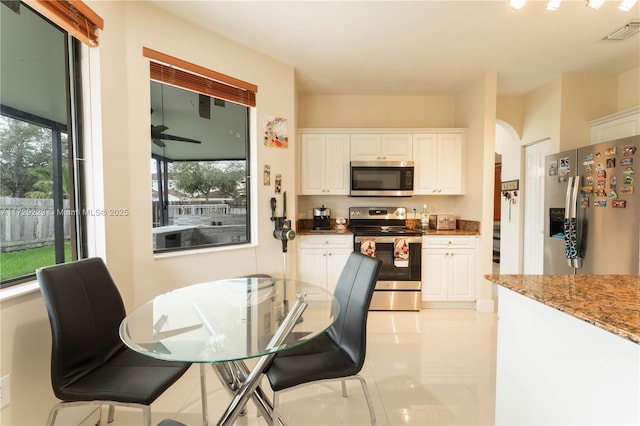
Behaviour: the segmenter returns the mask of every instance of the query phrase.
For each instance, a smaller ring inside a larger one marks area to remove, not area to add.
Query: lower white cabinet
[[[423,236],[422,256],[422,300],[427,302],[438,301],[475,301],[476,275],[476,236]]]
[[[313,284],[321,286],[333,293],[338,278],[349,256],[353,251],[353,237],[349,235],[329,235],[325,236],[309,235],[299,236],[298,279]]]

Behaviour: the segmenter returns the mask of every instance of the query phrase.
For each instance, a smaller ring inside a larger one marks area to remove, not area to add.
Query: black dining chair
[[[52,337],[51,380],[55,396],[62,401],[51,409],[47,424],[54,425],[59,410],[66,407],[88,404],[109,405],[108,422],[112,422],[115,405],[142,408],[144,424],[151,426],[151,404],[187,371],[191,364],[158,360],[138,353],[128,348],[119,337],[119,326],[125,315],[125,308],[120,294],[103,260],[99,258],[91,258],[39,269],[36,273],[50,321]],[[206,391],[202,380],[202,397],[206,399]],[[203,403],[203,418],[206,419],[205,407]]]
[[[377,279],[382,266],[382,261],[353,251],[349,256],[338,280],[334,294],[340,305],[340,310],[337,320],[327,331],[308,342],[277,354],[265,374],[274,392],[273,425],[278,424],[278,396],[280,391],[291,389],[301,385],[331,380],[342,380],[342,396],[347,397],[345,381],[351,379],[359,380],[367,402],[372,425],[376,423],[375,413],[366,382],[358,373],[363,368],[366,352],[366,329],[368,312]]]

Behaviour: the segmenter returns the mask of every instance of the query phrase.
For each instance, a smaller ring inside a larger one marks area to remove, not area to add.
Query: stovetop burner
[[[414,236],[421,235],[421,231],[410,229],[406,226],[406,208],[402,207],[354,207],[349,209],[350,222],[349,227],[355,235],[360,236],[393,235],[409,235]]]

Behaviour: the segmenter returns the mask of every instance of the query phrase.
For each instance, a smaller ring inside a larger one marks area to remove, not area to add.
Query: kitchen
[[[200,27],[146,2],[89,2],[107,20],[109,27],[101,36],[102,98],[102,137],[107,143],[99,151],[104,162],[104,187],[99,190],[107,205],[126,208],[135,213],[128,217],[104,218],[104,240],[98,247],[113,267],[116,278],[123,283],[123,295],[129,309],[157,294],[183,284],[218,278],[233,273],[253,273],[257,270],[280,275],[282,268],[280,245],[271,235],[273,227],[267,212],[272,191],[260,190],[256,197],[259,214],[256,225],[261,246],[229,252],[195,253],[190,256],[154,257],[150,254],[148,205],[149,171],[137,166],[148,162],[148,144],[133,143],[148,137],[148,122],[130,117],[148,117],[148,68],[138,52],[143,45],[154,45],[207,66],[260,83],[258,115],[277,113],[290,119],[290,129],[428,129],[465,128],[464,195],[445,195],[414,196],[415,201],[405,207],[421,209],[426,202],[430,212],[449,213],[481,224],[475,247],[478,251],[476,299],[491,302],[495,299],[494,286],[480,277],[491,272],[492,237],[491,233],[492,211],[496,121],[508,124],[518,136],[516,164],[521,164],[520,144],[528,144],[551,137],[554,151],[580,146],[589,138],[589,120],[639,105],[637,68],[611,75],[565,72],[522,94],[498,95],[498,72],[490,70],[476,74],[454,93],[412,96],[399,94],[375,95],[351,94],[311,95],[297,94],[294,68]],[[13,387],[14,394],[30,394],[34,398],[28,406],[19,407],[15,400],[2,414],[10,416],[11,409],[26,422],[33,418],[33,407],[49,407],[53,399],[47,386],[48,364],[46,320],[40,298],[27,296],[3,306],[3,338],[20,337],[3,346],[2,358],[19,384]],[[347,217],[349,207],[398,205],[398,198],[356,201],[348,196],[292,195],[296,193],[299,150],[293,142],[289,150],[276,150],[258,146],[258,171],[266,164],[282,174],[284,187],[289,193],[289,211],[296,212],[296,220],[312,220],[313,209],[323,205],[330,206],[335,217]],[[513,206],[513,225],[522,221],[521,203]],[[298,270],[292,255],[288,271],[293,276]],[[299,241],[294,240],[290,252],[295,253]],[[446,63],[456,63],[455,56]]]

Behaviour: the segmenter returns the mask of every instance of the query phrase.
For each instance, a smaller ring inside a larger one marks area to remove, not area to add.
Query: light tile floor
[[[368,349],[366,362],[361,374],[367,381],[374,404],[378,425],[494,425],[496,338],[496,314],[480,314],[472,310],[452,309],[429,309],[418,312],[370,312],[368,328]],[[368,425],[370,421],[362,390],[356,380],[347,382],[348,398],[342,398],[340,385],[338,381],[305,386],[281,394],[281,417],[287,425]],[[201,425],[200,403],[199,370],[195,365],[171,388],[152,405],[152,424],[156,424],[165,418],[172,418],[189,425]],[[207,368],[209,423],[214,425],[230,398],[211,369]],[[113,426],[141,424],[142,418],[139,410],[117,408]],[[246,416],[240,418],[235,424],[249,426],[266,424],[250,401]],[[263,390],[272,396],[268,383],[264,379]],[[83,424],[94,425],[97,419],[92,417]],[[106,424],[106,407],[102,414],[102,425]]]

